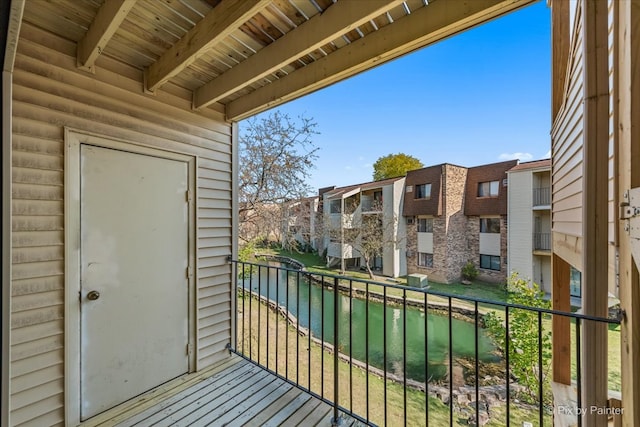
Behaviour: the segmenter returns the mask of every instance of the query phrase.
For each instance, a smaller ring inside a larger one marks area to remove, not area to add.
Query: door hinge
[[[194,345],[192,343],[188,343],[186,346],[186,353],[189,357],[190,356],[193,354],[194,349]]]
[[[624,228],[627,233],[631,233],[631,223],[630,225],[632,219],[640,216],[640,188],[635,188],[630,190],[626,190],[623,195],[623,201],[620,205],[619,220],[626,220]]]
[[[192,200],[192,192],[191,190],[187,190],[185,194],[186,200],[186,202],[190,203]]]
[[[188,266],[186,269],[186,277],[188,278],[192,278],[193,276],[193,268],[192,266]]]

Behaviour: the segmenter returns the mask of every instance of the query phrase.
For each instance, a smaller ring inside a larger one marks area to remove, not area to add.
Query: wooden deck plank
[[[230,424],[238,426],[243,424],[254,418],[259,414],[263,413],[275,403],[280,401],[282,397],[289,396],[290,391],[295,391],[295,387],[281,380],[277,380],[275,390],[269,394],[266,398],[259,398],[256,396],[252,397],[253,403],[249,401],[244,402],[235,409],[236,414],[234,418],[230,420]],[[227,414],[219,420],[224,422],[228,419]],[[257,403],[255,399],[259,399]]]
[[[331,424],[322,424],[321,421],[329,414],[329,420],[331,420],[333,412],[332,407],[325,403],[321,403],[310,413],[306,416],[300,424],[307,426],[325,425],[329,425]]]
[[[215,425],[238,425],[241,423],[235,421],[236,418],[249,412],[256,413],[276,400],[283,394],[287,392],[292,386],[274,377],[273,381],[267,385],[257,390],[246,390],[244,399],[234,399],[226,406],[231,408],[225,410],[221,407],[209,412],[200,420],[208,425],[215,422]]]
[[[170,422],[175,419],[179,419],[186,416],[197,408],[203,403],[211,401],[220,395],[226,393],[235,388],[239,388],[243,389],[249,386],[252,382],[247,379],[257,380],[256,376],[254,376],[252,370],[249,370],[242,373],[242,374],[223,384],[218,387],[205,389],[198,393],[194,393],[186,398],[179,401],[135,425],[144,426],[159,423]],[[258,377],[264,378],[266,373]]]
[[[215,426],[265,426],[330,425],[333,414],[332,407],[239,356],[231,356],[228,360],[202,373],[193,374],[179,382],[162,387],[161,392],[157,389],[135,402],[114,412],[111,418],[107,412],[101,416],[101,426],[136,427],[157,426],[188,427]],[[355,419],[342,413],[343,425],[352,425]],[[100,423],[90,423],[94,426]]]
[[[299,388],[292,387],[289,391],[265,408],[259,413],[252,416],[247,412],[246,416],[240,417],[235,421],[244,422],[243,427],[249,427],[260,426],[267,421],[303,393]]]
[[[158,417],[158,413],[167,410],[171,411],[171,407],[179,403],[188,403],[191,396],[197,396],[200,391],[206,389],[216,382],[218,387],[244,375],[245,376],[251,372],[251,365],[233,364],[203,381],[177,393],[172,396],[161,401],[152,407],[131,417],[117,426],[120,427],[128,427],[133,426],[143,421],[148,422],[152,422],[154,418]],[[146,421],[148,417],[150,420]]]
[[[211,425],[216,419],[234,408],[238,403],[243,401],[252,395],[267,387],[277,379],[273,376],[266,374],[256,381],[253,381],[248,384],[243,384],[231,390],[224,394],[218,395],[215,399],[207,401],[203,401],[198,404],[196,409],[186,416],[178,419],[174,416],[166,420],[171,422],[169,424],[161,423],[157,426],[176,427],[188,427],[196,425]]]
[[[236,357],[230,357],[219,363],[200,372],[196,373],[170,381],[151,391],[142,395],[128,403],[90,419],[83,423],[83,426],[90,427],[94,427],[98,426],[105,427],[117,426],[139,413],[153,407],[168,397],[194,386],[229,367],[236,365],[241,361]]]
[[[309,412],[313,411],[314,409],[322,403],[320,400],[314,399],[310,399],[301,407],[289,417],[285,421],[279,425],[283,427],[291,427],[298,426],[302,422]]]
[[[277,427],[311,399],[312,401],[312,397],[309,394],[303,393],[299,395],[283,408],[279,411],[271,418],[262,424],[263,427]]]

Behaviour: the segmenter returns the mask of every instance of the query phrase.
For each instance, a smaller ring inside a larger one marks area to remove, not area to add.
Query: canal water
[[[383,320],[386,316],[386,327],[387,371],[402,376],[403,372],[404,308],[387,304],[386,310],[382,303],[355,298],[350,300],[348,296],[338,293],[338,347],[342,353],[349,355],[352,349],[352,358],[365,362],[367,358],[367,346],[369,364],[382,370],[384,363],[384,347]],[[311,330],[313,336],[334,344],[334,292],[309,283],[302,273],[254,266],[252,272],[239,285],[259,293],[278,303],[299,319],[300,325]],[[446,376],[449,356],[449,315],[429,314],[425,325],[424,311],[408,306],[406,314],[406,352],[407,378],[422,382],[427,378],[438,381]],[[475,324],[453,318],[452,323],[452,344],[454,360],[460,358],[475,360]],[[482,328],[479,332],[479,361],[491,362],[499,360],[494,354],[495,346]],[[428,363],[425,365],[425,336],[428,337]]]

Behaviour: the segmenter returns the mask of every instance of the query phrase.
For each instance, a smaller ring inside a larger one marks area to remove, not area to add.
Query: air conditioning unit
[[[414,224],[415,218],[416,217],[411,216],[410,217],[406,217],[406,224],[410,225],[413,224]]]

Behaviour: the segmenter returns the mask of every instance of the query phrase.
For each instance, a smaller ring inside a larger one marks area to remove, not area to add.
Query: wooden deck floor
[[[248,426],[330,426],[333,415],[332,407],[293,386],[238,356],[233,357],[198,378],[166,387],[141,400],[138,404],[107,418],[86,423],[90,425],[127,427],[135,426]],[[343,413],[341,426],[358,426],[364,425]]]

